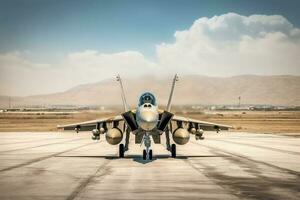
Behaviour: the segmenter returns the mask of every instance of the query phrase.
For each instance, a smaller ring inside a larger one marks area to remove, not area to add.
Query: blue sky
[[[197,19],[201,17],[210,17],[230,12],[234,12],[242,15],[261,14],[269,15],[276,14],[283,15],[293,24],[299,27],[300,23],[300,1],[264,0],[253,0],[249,1],[239,0],[210,0],[206,1],[194,0],[151,1],[99,0],[77,1],[67,0],[14,0],[4,1],[2,0],[0,8],[0,52],[21,51],[31,51],[30,56],[35,60],[48,62],[59,59],[64,55],[70,52],[79,51],[87,49],[95,49],[101,52],[109,53],[127,50],[136,50],[151,58],[155,58],[155,45],[164,42],[170,42],[174,40],[173,34],[175,30],[180,30],[188,28]]]
[[[114,77],[118,73],[126,78],[144,75],[171,76],[175,73],[182,75],[194,74],[225,77],[245,74],[266,75],[300,75],[300,0],[253,0],[249,1],[241,0],[154,0],[150,1],[142,0],[133,1],[119,0],[105,0],[101,1],[91,0],[82,1],[68,0],[0,0],[0,95],[30,95],[63,91],[80,84],[91,83]]]

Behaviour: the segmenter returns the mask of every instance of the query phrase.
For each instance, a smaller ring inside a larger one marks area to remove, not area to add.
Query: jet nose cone
[[[156,121],[156,117],[157,118],[155,113],[150,111],[145,111],[141,113],[141,117],[143,121],[147,122],[151,122]]]
[[[137,122],[140,127],[144,130],[151,130],[155,128],[157,124],[159,115],[158,114],[157,110],[153,109],[146,108],[142,108],[138,111],[137,116]]]

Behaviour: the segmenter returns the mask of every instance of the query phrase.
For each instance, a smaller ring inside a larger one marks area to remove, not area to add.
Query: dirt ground
[[[176,113],[179,115],[187,116],[192,118],[230,125],[234,127],[233,131],[240,131],[262,133],[276,133],[288,135],[300,135],[300,111],[217,111],[213,112],[209,111],[210,112],[188,113]],[[65,124],[85,121],[111,116],[118,113],[105,113],[98,111],[84,111],[80,112],[10,112],[0,113],[0,132],[9,131],[57,131],[56,126],[59,124]]]
[[[287,135],[300,135],[300,111],[224,111],[220,112],[211,112],[203,114],[196,114],[190,113],[185,115],[197,119],[230,125],[234,127],[233,131],[253,132],[258,133],[275,133]]]

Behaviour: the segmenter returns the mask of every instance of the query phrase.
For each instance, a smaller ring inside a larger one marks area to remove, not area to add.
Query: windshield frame
[[[149,103],[155,106],[156,106],[156,100],[155,96],[151,93],[150,92],[146,92],[144,93],[140,96],[138,106],[144,105],[145,103]],[[144,99],[147,97],[149,96],[151,98],[148,100]]]

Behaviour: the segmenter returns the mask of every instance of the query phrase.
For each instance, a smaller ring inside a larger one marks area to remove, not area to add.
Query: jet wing
[[[122,121],[123,119],[124,118],[120,115],[117,115],[117,116],[105,118],[93,120],[82,122],[72,124],[62,125],[58,125],[57,127],[58,129],[69,130],[75,130],[75,128],[78,132],[78,130],[83,131],[90,131],[96,128],[97,124],[104,124],[109,123]]]
[[[198,120],[190,118],[188,118],[180,116],[175,115],[172,117],[172,121],[188,123],[190,125],[188,126],[193,125],[194,127],[198,127],[199,126],[202,130],[207,131],[211,131],[218,130],[216,131],[223,130],[228,130],[229,128],[233,128],[233,127],[228,125],[220,124],[209,122]]]

